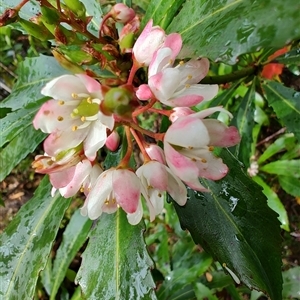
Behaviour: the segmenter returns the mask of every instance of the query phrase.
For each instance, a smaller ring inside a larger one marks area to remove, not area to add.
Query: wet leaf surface
[[[277,218],[277,214],[268,207],[266,199],[259,186],[250,179],[244,172],[240,164],[228,151],[224,150],[221,156],[230,169],[229,174],[221,180],[216,182],[206,180],[202,182],[212,193],[201,193],[189,189],[188,193],[189,197],[186,205],[182,208],[174,203],[183,229],[188,229],[196,243],[201,245],[204,249],[210,253],[225,267],[225,266],[249,287],[261,290],[269,294],[273,300],[280,300],[282,284],[281,271],[281,249],[280,224]]]
[[[39,272],[45,267],[49,255],[61,221],[65,211],[70,203],[70,199],[64,199],[57,194],[53,199],[50,195],[51,187],[47,177],[45,177],[36,191],[33,198],[25,204],[7,227],[5,231],[0,238],[0,254],[1,258],[0,265],[0,274],[1,278],[0,295],[5,299],[32,299],[34,294]]]
[[[232,64],[236,63],[236,59],[241,53],[254,52],[265,47],[269,47],[280,48],[293,39],[300,37],[299,16],[300,2],[296,0],[288,0],[284,2],[276,0],[257,1],[255,0],[214,0],[210,1],[200,0],[190,0],[183,3],[183,8],[173,20],[167,30],[168,33],[175,32],[182,34],[184,48],[181,53],[181,57],[197,56],[202,56],[207,57],[213,60],[220,60]]]
[[[94,223],[94,227],[90,233],[88,245],[82,256],[82,263],[77,275],[76,279],[81,286],[84,297],[91,300],[105,299],[109,300],[118,299],[156,299],[154,291],[154,283],[150,271],[152,263],[147,251],[143,236],[144,227],[141,223],[137,225],[133,226],[129,224],[125,213],[120,208],[115,214],[103,214],[99,220]]]

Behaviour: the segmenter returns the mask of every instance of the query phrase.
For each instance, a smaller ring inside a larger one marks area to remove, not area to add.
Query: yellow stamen
[[[209,146],[208,150],[211,151],[215,150],[214,149],[214,147],[213,146]]]
[[[190,88],[190,84],[185,84],[185,88]]]
[[[88,96],[87,101],[89,104],[92,104],[92,99],[93,98],[89,97]]]
[[[83,121],[84,123],[86,119],[83,115],[81,118],[82,123]]]
[[[62,116],[58,116],[57,119],[59,121],[63,121],[63,117]]]
[[[72,93],[71,95],[73,99],[77,99],[78,97],[79,96],[75,93]]]
[[[188,75],[187,77],[188,79],[192,79],[192,75]]]
[[[72,128],[72,131],[76,131],[78,128],[78,127],[74,125]]]
[[[185,64],[184,61],[180,61],[179,64],[180,66],[181,64],[181,66]]]
[[[202,163],[207,163],[207,160],[203,158],[201,160]]]
[[[64,105],[65,102],[62,100],[61,99],[58,103],[60,104],[58,105]]]
[[[190,159],[194,162],[198,161],[194,158],[192,158]]]

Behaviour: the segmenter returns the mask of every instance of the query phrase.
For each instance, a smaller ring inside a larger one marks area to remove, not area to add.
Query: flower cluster
[[[122,4],[116,4],[103,19],[100,31],[101,40],[108,36],[114,43],[105,46],[111,56],[115,55],[115,62],[111,59],[106,63],[100,62],[120,77],[115,80],[98,80],[88,72],[72,75],[64,75],[49,81],[40,93],[51,98],[44,103],[32,122],[35,128],[49,134],[44,143],[44,155],[38,155],[33,164],[37,172],[49,175],[53,187],[52,194],[58,191],[63,197],[70,197],[81,191],[87,196],[80,213],[96,220],[102,213],[114,213],[120,206],[127,214],[128,221],[132,224],[139,223],[143,215],[143,198],[149,211],[151,221],[163,211],[164,196],[167,192],[179,205],[185,205],[187,198],[186,185],[198,191],[209,191],[199,182],[199,177],[217,181],[227,174],[228,168],[213,152],[214,147],[229,147],[238,143],[240,139],[237,129],[214,119],[207,119],[212,113],[221,112],[232,115],[220,106],[196,112],[190,108],[204,101],[208,101],[215,97],[218,91],[218,85],[203,85],[198,83],[207,75],[209,68],[209,61],[205,58],[177,62],[176,58],[182,47],[182,39],[178,33],[167,34],[150,20],[134,43],[134,39],[139,29],[139,20],[133,10]],[[160,133],[144,129],[140,120],[140,115],[155,113],[159,118],[168,116],[171,124],[166,132]],[[102,160],[97,154],[101,148],[102,152],[116,151],[121,147],[126,148],[125,153],[117,166],[103,170]],[[133,141],[138,145],[143,158],[138,168],[134,169],[131,162],[134,150]],[[131,60],[130,66],[124,69],[121,57]],[[147,79],[143,81],[138,76],[140,68]],[[118,23],[118,33],[116,37],[116,23]]]

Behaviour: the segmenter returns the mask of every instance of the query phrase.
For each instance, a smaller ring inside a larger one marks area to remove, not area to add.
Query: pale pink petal
[[[178,97],[169,99],[166,101],[161,101],[162,103],[172,107],[179,107],[194,106],[202,102],[204,98],[201,96],[196,94],[189,94],[190,91],[192,93],[192,90],[186,90],[186,92],[184,92]]]
[[[172,112],[169,117],[169,120],[173,123],[180,117],[188,116],[188,115],[196,113],[193,110],[188,107],[176,107],[172,109]]]
[[[207,149],[201,148],[203,149],[190,149],[192,150],[183,149],[179,152],[183,155],[186,156],[190,159],[194,159],[193,160],[199,171],[198,176],[212,180],[218,180],[222,178],[226,175],[228,171],[228,166],[223,163],[222,159],[215,156],[212,152]]]
[[[107,135],[106,132],[106,128],[98,119],[90,124],[88,133],[83,143],[84,143],[84,150],[85,154],[88,159],[93,160],[95,159],[96,153],[100,148],[104,146],[106,139]]]
[[[152,160],[155,160],[163,164],[167,164],[166,163],[164,152],[162,148],[155,144],[149,144],[145,149],[147,153]]]
[[[185,186],[179,178],[167,167],[166,166],[166,170],[168,174],[168,184],[167,191],[172,198],[180,205],[185,205],[185,204],[187,200],[187,191]]]
[[[113,116],[108,116],[104,114],[99,112],[97,116],[99,121],[109,129],[112,131],[113,130],[115,121]]]
[[[138,201],[138,204],[136,209],[135,212],[131,213],[127,213],[127,217],[128,221],[131,225],[136,225],[141,221],[143,214],[143,209],[141,201]]]
[[[92,167],[91,162],[85,159],[81,162],[79,162],[76,166],[75,173],[72,179],[68,185],[62,188],[60,188],[60,192],[62,196],[67,198],[70,197],[74,196],[80,189],[84,181],[89,175],[92,169]]]
[[[190,78],[187,81],[188,84],[192,84],[199,83],[207,74],[209,70],[209,60],[205,58],[201,58],[203,59],[197,60],[193,59],[179,66],[179,70],[181,71],[182,77],[183,78],[188,77],[186,78]]]
[[[57,130],[64,130],[71,126],[73,120],[71,120],[70,116],[75,106],[60,105],[58,101],[54,100],[51,100],[44,103],[41,107],[38,112],[35,116],[33,121],[33,125],[35,129],[39,129],[46,133],[50,133]]]
[[[167,143],[165,141],[164,145],[164,149],[166,156],[167,163],[172,172],[173,173],[179,177],[182,181],[187,182],[191,182],[197,179],[198,181],[198,169],[194,162],[190,159],[184,156],[178,152],[171,146]]]
[[[216,112],[222,112],[228,114],[232,119],[232,114],[221,106],[216,106],[218,107],[207,108],[209,109],[202,110],[196,113],[195,114],[194,116],[200,119],[202,119],[206,118],[206,117],[211,115]]]
[[[93,220],[99,218],[102,213],[102,208],[105,204],[105,202],[108,198],[113,189],[112,184],[112,174],[113,174],[112,170],[107,170],[102,173],[96,181],[94,186],[87,197],[83,207],[81,209],[83,213],[86,211],[89,218]]]
[[[202,121],[194,117],[194,115],[188,115],[190,116],[180,118],[171,125],[167,131],[165,135],[164,140],[170,144],[188,148],[200,147],[208,145],[210,138],[206,128]]]
[[[61,76],[56,78],[47,83],[45,87],[41,90],[41,93],[46,96],[52,97],[54,99],[68,101],[73,101],[72,93],[78,94],[83,93],[88,93],[88,92],[85,86],[81,80],[77,76],[73,75],[63,75]]]
[[[83,74],[77,74],[76,76],[79,78],[84,85],[86,90],[89,92],[87,93],[93,94],[94,97],[100,99],[100,100],[103,98],[101,90],[101,86],[100,83],[91,77],[87,75]]]
[[[113,152],[117,150],[120,144],[120,136],[117,131],[113,131],[107,138],[105,144],[105,145],[109,150]]]
[[[49,135],[44,142],[44,149],[46,153],[56,153],[52,156],[54,156],[61,151],[76,147],[84,140],[88,132],[85,130],[77,130],[75,131],[60,131],[54,132]]]
[[[203,122],[207,129],[209,133],[210,139],[210,145],[214,146],[223,147],[230,147],[235,145],[239,143],[241,138],[240,137],[239,133],[236,127],[233,126],[229,127],[227,126],[223,123],[217,120],[211,119],[204,119]]]
[[[155,52],[152,60],[149,66],[148,71],[148,76],[149,78],[155,75],[161,71],[164,67],[170,63],[170,60],[172,55],[172,51],[170,48],[166,47],[159,49]]]
[[[172,54],[170,58],[174,61],[181,49],[182,45],[182,39],[180,34],[176,33],[172,33],[168,35],[167,35],[163,45],[163,47],[166,47],[171,48],[172,52]]]
[[[128,170],[118,169],[113,172],[113,189],[116,200],[118,204],[122,207],[125,212],[130,213],[134,213],[137,209],[140,198],[141,192],[140,181],[136,174]]]
[[[50,181],[53,187],[54,187],[57,189],[59,189],[68,185],[72,180],[75,174],[76,168],[76,166],[73,166],[69,168],[61,171],[59,172],[50,173],[49,175]]]

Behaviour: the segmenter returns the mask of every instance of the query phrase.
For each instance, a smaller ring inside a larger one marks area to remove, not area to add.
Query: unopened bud
[[[116,151],[119,146],[120,142],[120,136],[117,131],[113,131],[107,138],[105,144],[107,148],[111,151]]]
[[[103,113],[109,115],[114,113],[115,114],[120,116],[124,116],[130,114],[135,107],[135,105],[132,105],[135,101],[134,93],[124,87],[114,87],[116,88],[112,88],[105,94],[104,99],[105,100],[101,102],[101,109]]]
[[[119,4],[114,5],[110,12],[112,18],[117,22],[122,23],[124,24],[129,22],[135,17],[135,13],[133,9],[129,7],[122,3],[117,3]]]

